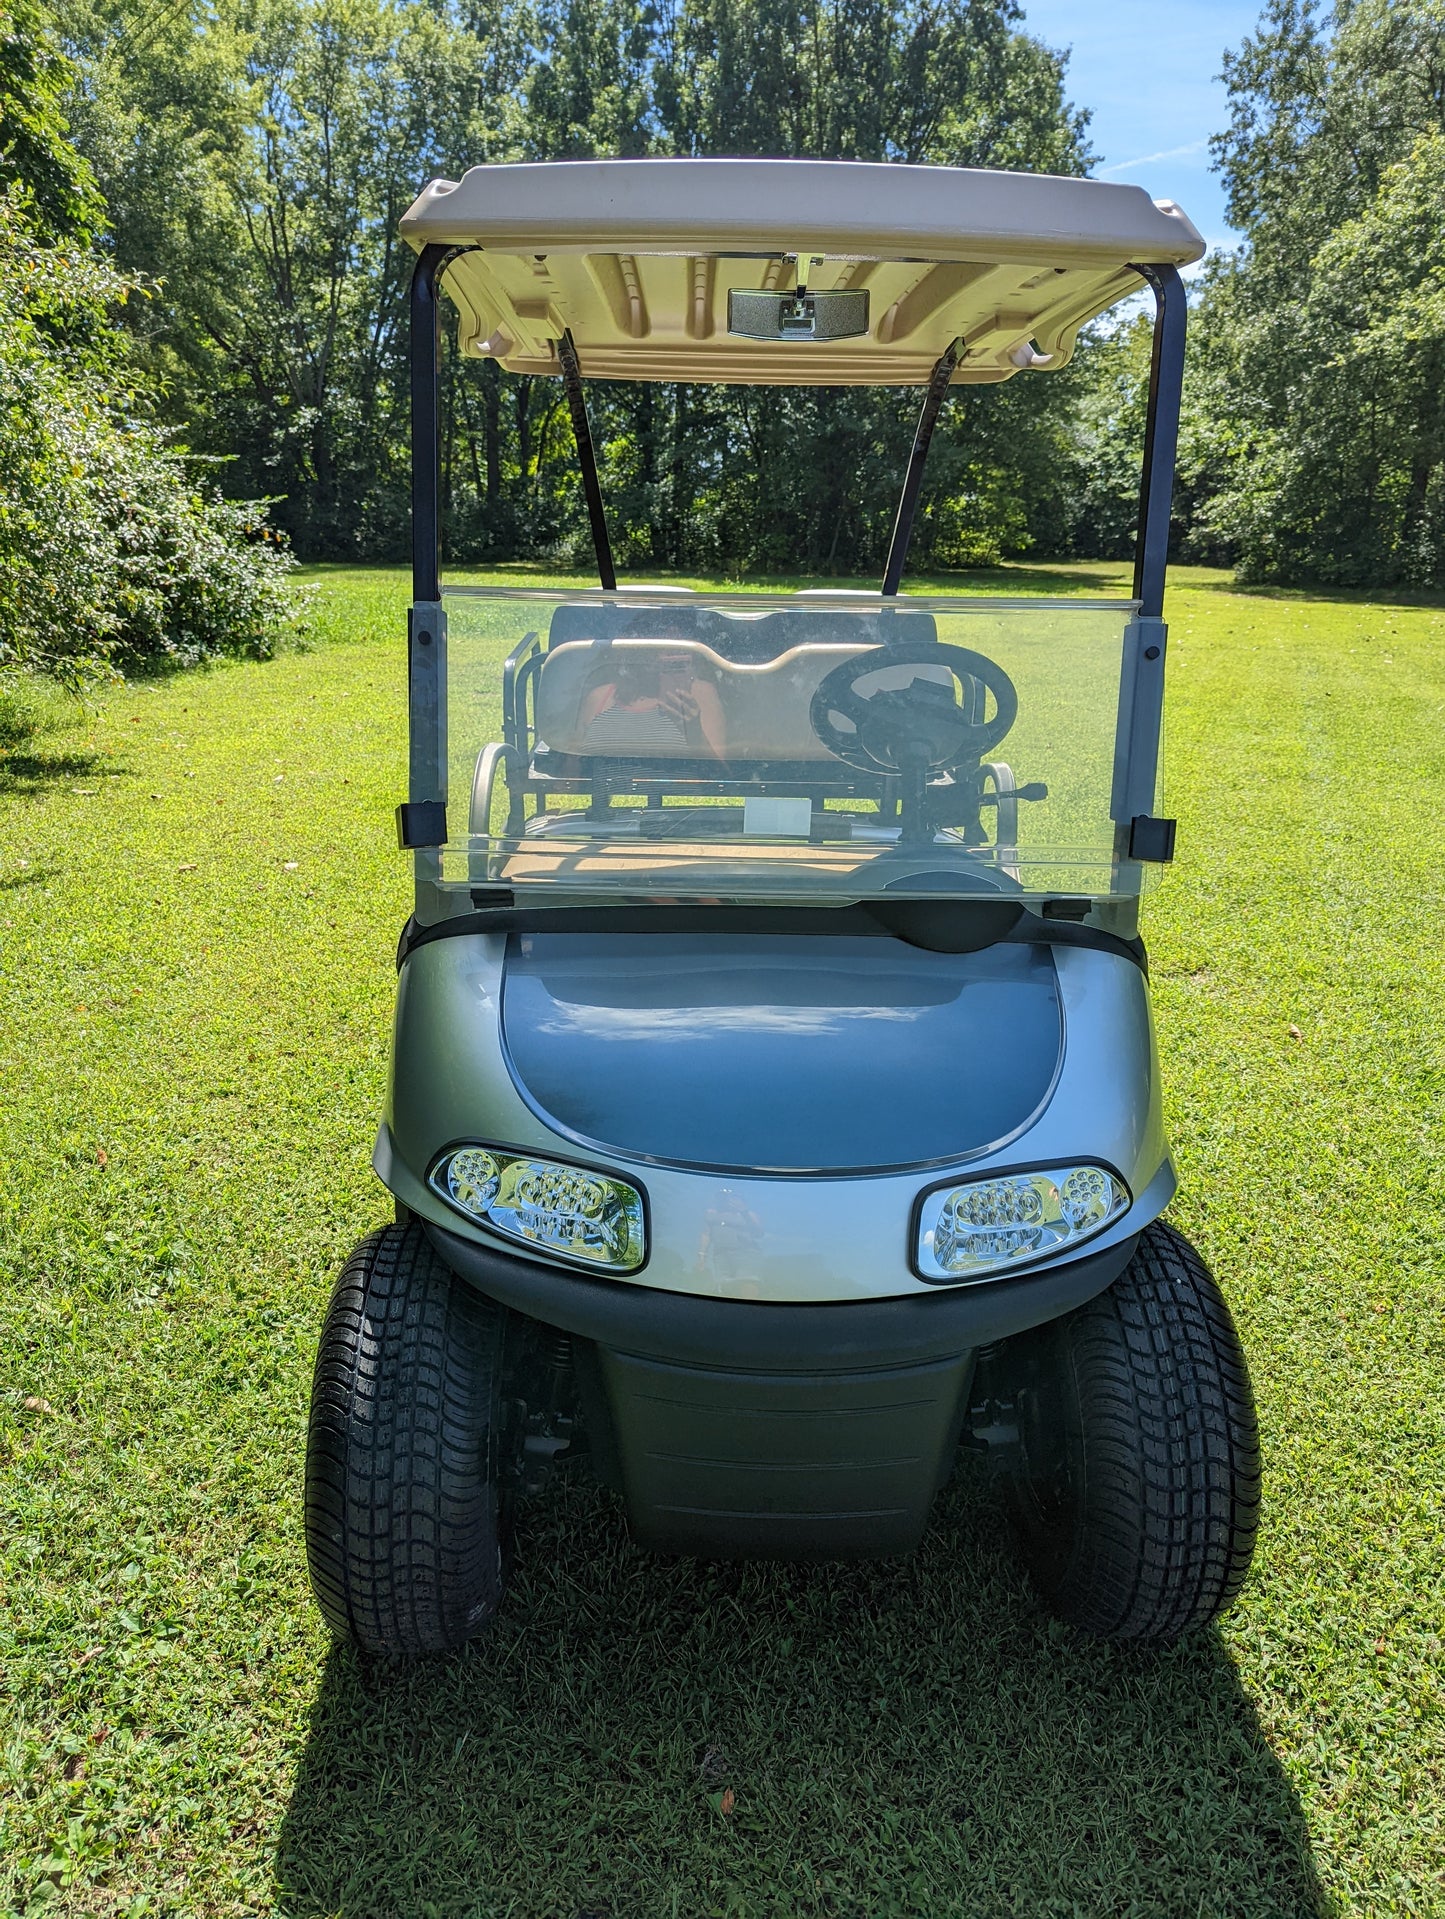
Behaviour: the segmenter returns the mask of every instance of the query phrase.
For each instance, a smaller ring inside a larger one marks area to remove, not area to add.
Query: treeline
[[[426,179],[489,160],[671,153],[791,153],[1079,172],[1088,164],[1082,117],[1066,103],[1061,58],[1018,30],[1013,0],[839,0],[812,6],[753,0],[239,0],[63,0],[57,22],[80,75],[71,124],[110,208],[110,243],[123,266],[160,284],[138,317],[149,359],[194,447],[232,460],[227,482],[239,494],[277,496],[276,517],[306,557],[396,557],[406,549],[405,288],[412,257],[396,238],[399,217]],[[878,565],[918,396],[610,386],[593,393],[609,511],[624,566],[845,569]],[[444,461],[452,558],[582,557],[586,534],[559,385],[471,363],[446,369]],[[1033,545],[1058,551],[1072,539],[1065,417],[1034,382],[961,402],[939,447],[921,560],[961,566]]]
[[[66,136],[103,211],[66,240],[118,278],[109,313],[127,333],[126,381],[234,501],[270,500],[273,519],[304,558],[400,558],[407,539],[405,288],[412,257],[396,238],[399,216],[426,179],[490,160],[657,154],[803,154],[1081,173],[1091,166],[1086,113],[1068,100],[1064,57],[1027,33],[1011,0],[57,0],[45,33],[64,69]],[[1196,293],[1174,550],[1263,580],[1445,585],[1441,364],[1445,330],[1445,17],[1439,0],[1345,0],[1326,13],[1301,0],[1270,0],[1256,33],[1225,59],[1231,122],[1214,144],[1244,246],[1206,269]],[[917,395],[594,384],[590,396],[618,558],[625,568],[875,573],[882,559]],[[1131,540],[1148,349],[1143,319],[1095,331],[1067,371],[954,394],[934,448],[914,564],[937,571],[1018,556],[1120,556]],[[444,461],[451,560],[586,560],[588,547],[567,416],[557,383],[447,362]],[[13,66],[24,21],[0,48]]]
[[[1230,125],[1212,144],[1245,246],[1208,274],[1198,306],[1184,458],[1186,531],[1191,550],[1236,563],[1250,579],[1359,585],[1445,586],[1445,9],[1438,0],[1342,0],[1326,14],[1304,0],[1270,0],[1256,33],[1224,61],[1231,103]]]

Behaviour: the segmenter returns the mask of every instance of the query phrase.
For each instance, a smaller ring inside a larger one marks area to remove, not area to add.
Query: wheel
[[[1227,1306],[1208,1268],[1180,1233],[1158,1221],[1145,1229],[1132,1262],[1111,1288],[1070,1315],[1007,1343],[989,1364],[986,1388],[1006,1410],[1011,1401],[1016,1422],[1002,1451],[1001,1486],[1033,1582],[1052,1612],[1085,1631],[1108,1639],[1170,1643],[1215,1618],[1237,1596],[1249,1568],[1258,1518],[1260,1471],[1256,1419],[1247,1367]]]
[[[359,1244],[337,1280],[323,1328],[314,1375],[306,1461],[305,1526],[310,1578],[319,1605],[333,1631],[370,1654],[396,1656],[455,1649],[488,1621],[500,1602],[504,1579],[498,1488],[502,1311],[453,1277],[414,1222],[385,1227]]]

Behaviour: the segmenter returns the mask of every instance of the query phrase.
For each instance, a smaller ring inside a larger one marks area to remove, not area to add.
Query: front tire
[[[452,1276],[415,1222],[374,1232],[356,1248],[337,1281],[325,1320],[314,1375],[306,1461],[305,1532],[311,1583],[322,1612],[334,1632],[372,1655],[396,1657],[453,1650],[488,1622],[500,1602],[504,1577],[497,1479],[503,1312]]]
[[[1132,1261],[1112,1287],[1068,1316],[1009,1342],[991,1363],[989,1389],[1014,1408],[1016,1436],[1003,1455],[1002,1490],[1033,1582],[1051,1611],[1073,1625],[1105,1639],[1169,1644],[1214,1619],[1238,1594],[1250,1565],[1259,1511],[1260,1473],[1257,1427],[1247,1366],[1227,1306],[1209,1270],[1183,1236],[1160,1221],[1146,1227]]]

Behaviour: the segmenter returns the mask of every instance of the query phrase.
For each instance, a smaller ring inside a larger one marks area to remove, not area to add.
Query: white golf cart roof
[[[520,373],[557,374],[556,340],[568,329],[588,378],[831,385],[923,385],[954,340],[965,342],[953,384],[994,383],[1024,368],[1067,364],[1080,326],[1141,286],[1134,264],[1182,266],[1203,256],[1205,242],[1182,211],[1134,186],[1076,178],[951,168],[820,160],[660,159],[475,166],[458,182],[432,181],[404,216],[401,231],[410,244],[470,248],[447,267],[445,288],[461,313],[460,350]],[[727,332],[730,290],[788,291],[803,257],[809,292],[868,291],[867,334],[832,341],[741,338]]]

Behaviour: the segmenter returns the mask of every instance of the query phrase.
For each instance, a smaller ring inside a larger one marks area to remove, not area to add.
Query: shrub
[[[187,664],[226,653],[268,654],[301,613],[289,552],[265,522],[263,504],[228,502],[201,479],[201,469],[152,418],[115,313],[145,291],[79,240],[43,244],[24,191],[12,186],[0,205],[0,669],[46,672],[74,685],[138,665]]]

